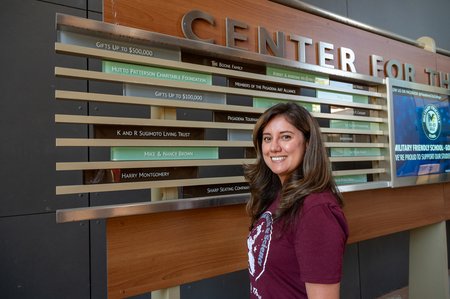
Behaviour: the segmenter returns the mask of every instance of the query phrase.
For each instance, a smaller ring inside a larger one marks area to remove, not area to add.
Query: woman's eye
[[[267,143],[271,141],[271,137],[265,136],[267,137],[263,137],[263,141]]]
[[[290,140],[291,138],[291,136],[289,135],[285,135],[281,136],[281,139],[284,140]]]

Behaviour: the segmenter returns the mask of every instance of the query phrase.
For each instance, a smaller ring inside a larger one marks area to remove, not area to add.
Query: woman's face
[[[278,175],[282,184],[287,176],[295,170],[302,163],[306,148],[306,142],[303,133],[291,124],[283,115],[279,115],[270,120],[264,129],[262,136],[262,152],[265,163],[270,168],[272,172]]]

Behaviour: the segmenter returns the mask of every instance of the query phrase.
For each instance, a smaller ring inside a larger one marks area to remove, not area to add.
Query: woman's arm
[[[305,282],[308,299],[339,299],[340,289],[340,283],[332,284],[322,284],[310,283],[306,283]]]

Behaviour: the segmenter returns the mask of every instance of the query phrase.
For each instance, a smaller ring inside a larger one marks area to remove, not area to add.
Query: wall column
[[[410,235],[409,277],[409,298],[414,299],[433,298],[446,299],[450,298],[449,290],[448,271],[447,243],[446,238],[446,223],[443,221],[438,223],[423,227],[411,230]]]
[[[154,201],[167,200],[174,199],[178,199],[178,188],[151,188],[151,200]],[[180,299],[180,286],[175,286],[170,288],[154,291],[151,293],[152,299]],[[151,107],[151,119],[176,119],[176,109],[163,108],[159,107]]]

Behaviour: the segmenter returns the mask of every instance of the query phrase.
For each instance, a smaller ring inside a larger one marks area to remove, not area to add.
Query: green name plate
[[[330,120],[330,128],[349,129],[370,130],[379,130],[380,126],[379,127],[379,123],[366,122],[362,121],[357,121],[337,120]]]
[[[144,160],[183,160],[206,159],[219,159],[218,148],[216,147],[111,147],[111,160],[116,161],[131,161]]]
[[[367,181],[367,175],[363,174],[359,175],[353,175],[339,176],[335,176],[334,178],[337,185],[346,185],[353,184],[366,183]]]
[[[342,101],[347,102],[351,102],[367,104],[369,103],[369,97],[364,95],[351,94],[338,92],[334,92],[321,90],[317,90],[317,98],[332,100]]]
[[[379,148],[331,148],[330,151],[330,156],[335,157],[357,157],[376,156],[381,156],[381,149]]]
[[[274,67],[268,66],[266,70],[267,75],[277,77],[302,81],[314,83],[324,85],[329,85],[329,78],[312,74],[304,73],[303,72]]]
[[[282,100],[267,98],[254,97],[253,100],[253,107],[260,108],[269,108],[279,103],[280,103],[291,102],[287,100]],[[294,102],[297,104],[303,107],[309,111],[310,112],[320,112],[320,104],[316,104],[301,102]]]
[[[209,74],[198,73],[192,72],[175,70],[162,68],[138,65],[129,64],[117,62],[107,61],[103,61],[103,72],[117,74],[150,78],[168,80],[202,84],[208,85],[212,85],[212,76]]]

